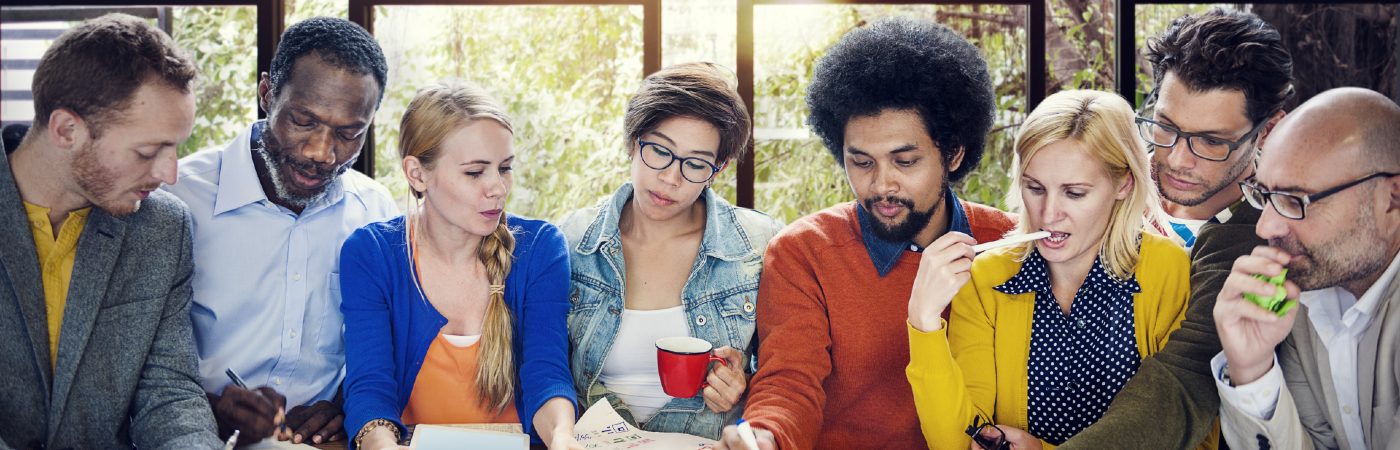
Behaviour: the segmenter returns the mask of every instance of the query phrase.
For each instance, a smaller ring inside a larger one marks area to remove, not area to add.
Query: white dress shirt
[[[252,387],[268,385],[286,396],[288,408],[335,397],[343,376],[344,352],[338,271],[339,252],[344,239],[357,228],[399,215],[397,206],[385,188],[359,172],[349,170],[330,186],[327,196],[297,214],[268,200],[255,171],[251,146],[253,127],[247,128],[226,148],[205,150],[181,159],[177,185],[163,187],[189,205],[193,218],[193,295],[191,313],[199,358],[200,380],[204,390],[218,394],[231,382],[224,369],[232,368]]]
[[[1396,256],[1380,278],[1358,299],[1345,289],[1336,286],[1300,293],[1299,302],[1307,307],[1307,320],[1311,321],[1327,352],[1333,378],[1331,382],[1336,393],[1343,417],[1343,423],[1337,428],[1352,450],[1366,450],[1366,434],[1362,427],[1359,404],[1357,352],[1366,330],[1382,301],[1382,292],[1393,280],[1400,269],[1400,255]],[[1224,379],[1226,360],[1223,350],[1212,361],[1212,367],[1222,402],[1227,402],[1265,422],[1272,420],[1284,379],[1276,357],[1272,368],[1264,377],[1246,385],[1232,387]]]

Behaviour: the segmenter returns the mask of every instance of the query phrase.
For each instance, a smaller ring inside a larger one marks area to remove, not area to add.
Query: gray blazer
[[[1301,305],[1290,334],[1278,348],[1278,356],[1287,389],[1282,389],[1271,421],[1261,421],[1223,401],[1221,410],[1224,435],[1232,450],[1263,448],[1292,449],[1332,449],[1353,450],[1341,435],[1342,412],[1333,385],[1329,357],[1321,339],[1307,317],[1306,307]],[[1400,276],[1382,290],[1376,317],[1366,329],[1357,353],[1359,410],[1352,412],[1360,415],[1367,448],[1371,450],[1400,450],[1400,415],[1396,414],[1400,406]]]
[[[189,314],[191,266],[190,215],[182,202],[162,191],[153,192],[136,213],[118,219],[94,207],[79,240],[60,334],[56,369],[51,369],[45,305],[41,274],[30,226],[7,157],[0,157],[0,370],[0,448],[99,449],[130,448],[193,449],[221,447],[208,402],[197,380],[196,360]]]

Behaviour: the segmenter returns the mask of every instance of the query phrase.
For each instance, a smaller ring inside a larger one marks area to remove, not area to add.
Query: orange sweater
[[[921,254],[906,251],[886,277],[879,277],[862,241],[854,203],[844,203],[797,220],[772,240],[767,250],[758,298],[759,369],[750,384],[749,400],[744,415],[753,424],[773,432],[782,450],[879,448],[884,449],[926,449],[910,389],[904,373],[909,360],[906,329],[908,299]],[[997,209],[961,201],[975,239],[982,242],[998,239],[1015,225],[1013,219]]]

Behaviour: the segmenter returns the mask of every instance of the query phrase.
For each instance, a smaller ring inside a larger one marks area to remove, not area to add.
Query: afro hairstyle
[[[939,147],[945,167],[961,147],[964,156],[961,166],[949,174],[949,181],[958,181],[979,164],[994,117],[994,91],[986,63],[979,50],[962,36],[947,27],[927,20],[893,16],[853,30],[841,38],[817,62],[806,98],[810,111],[807,123],[830,151],[838,164],[844,165],[844,130],[852,117],[872,116],[888,109],[914,109],[919,113],[932,140]]]

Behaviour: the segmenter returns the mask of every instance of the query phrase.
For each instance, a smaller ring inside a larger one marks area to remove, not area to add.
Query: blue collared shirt
[[[875,235],[872,229],[873,219],[870,214],[860,202],[857,202],[857,215],[864,245],[878,273],[882,277],[890,272],[906,250],[923,251],[910,241],[895,242],[882,239]],[[944,200],[950,211],[949,231],[954,231],[972,235],[970,223],[960,201],[950,188],[948,189]]]
[[[398,208],[386,188],[352,169],[339,177],[325,197],[297,214],[268,200],[254,169],[252,146],[264,122],[249,127],[224,149],[207,149],[180,160],[178,183],[163,188],[188,204],[193,217],[193,245],[194,269],[191,313],[199,358],[201,384],[206,391],[220,393],[230,381],[223,371],[231,367],[252,386],[268,385],[286,396],[288,407],[334,398],[343,376],[344,354],[338,266],[340,245],[356,228],[398,215]]]

